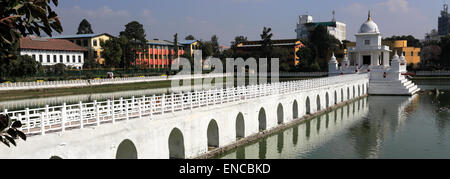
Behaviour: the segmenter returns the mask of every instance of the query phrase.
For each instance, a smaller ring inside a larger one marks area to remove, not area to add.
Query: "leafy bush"
[[[0,141],[9,147],[10,147],[10,144],[14,144],[12,145],[16,146],[16,144],[15,140],[19,137],[25,141],[26,141],[26,135],[21,131],[17,129],[22,127],[22,125],[20,121],[16,121],[12,122],[12,121],[8,115],[0,115]]]

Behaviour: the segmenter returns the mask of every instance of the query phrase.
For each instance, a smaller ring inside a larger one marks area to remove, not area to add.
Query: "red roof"
[[[25,49],[44,50],[65,51],[86,51],[88,50],[84,48],[67,40],[61,39],[53,39],[37,37],[25,37],[20,39],[20,49]]]

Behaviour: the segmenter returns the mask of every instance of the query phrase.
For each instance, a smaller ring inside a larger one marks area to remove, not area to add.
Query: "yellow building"
[[[59,39],[65,39],[70,41],[78,45],[87,49],[88,50],[84,56],[85,56],[85,62],[88,58],[90,60],[94,60],[99,63],[103,64],[105,59],[103,58],[102,57],[102,53],[103,49],[101,46],[101,41],[106,41],[114,37],[114,36],[111,35],[106,33],[101,33],[103,34],[78,34],[74,35],[58,36],[52,38]]]
[[[196,40],[185,40],[183,41],[179,41],[179,44],[183,46],[184,46],[184,48],[186,52],[186,54],[190,54],[190,56],[193,56],[194,52],[194,50],[200,49],[199,48],[199,42]]]
[[[421,48],[412,47],[408,47],[407,42],[407,40],[397,40],[395,41],[384,41],[383,43],[388,46],[389,46],[392,51],[390,55],[391,60],[392,58],[395,54],[394,54],[396,50],[399,55],[401,54],[399,53],[403,53],[403,55],[404,55],[408,65],[410,64],[414,64],[414,66],[417,66],[419,62],[420,64],[421,58]]]

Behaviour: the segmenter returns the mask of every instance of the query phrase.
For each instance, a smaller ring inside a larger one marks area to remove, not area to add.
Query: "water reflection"
[[[384,97],[372,96],[360,100],[284,131],[260,140],[256,143],[245,146],[218,157],[219,158],[229,158],[248,159],[254,156],[252,152],[257,152],[259,159],[298,158],[380,158],[380,154],[383,154],[383,145],[386,139],[395,137],[401,131],[405,124],[408,114],[417,112],[417,108],[413,104],[419,101],[418,96],[410,97]]]

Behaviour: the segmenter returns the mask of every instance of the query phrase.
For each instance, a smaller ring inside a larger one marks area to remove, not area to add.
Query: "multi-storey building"
[[[53,39],[37,37],[26,37],[20,39],[20,55],[27,55],[31,57],[45,66],[48,65],[54,65],[59,63],[63,63],[68,67],[74,67],[80,69],[82,69],[84,62],[84,54],[87,50],[67,40],[59,39]]]
[[[441,12],[441,17],[438,18],[438,34],[441,36],[445,36],[450,34],[450,14],[448,12],[448,4],[444,4],[444,7],[442,11]]]
[[[56,36],[52,38],[57,39],[65,39],[70,41],[78,45],[83,47],[87,50],[84,55],[86,59],[90,60],[94,60],[99,63],[103,64],[105,59],[102,57],[102,53],[103,49],[101,45],[101,41],[105,41],[109,40],[115,36],[106,33],[102,33],[100,34],[78,34],[74,35]]]
[[[297,56],[297,52],[300,48],[304,47],[304,44],[298,39],[284,39],[280,40],[272,40],[272,46],[275,47],[279,47],[288,49],[291,53],[292,63],[296,65],[298,65],[299,64],[301,59]],[[262,41],[247,41],[237,45],[237,51],[240,52],[248,52],[261,51],[262,43]]]
[[[138,65],[145,66],[149,68],[157,69],[168,68],[169,63],[171,63],[173,59],[177,58],[176,57],[175,52],[175,47],[174,43],[167,41],[162,41],[158,39],[153,39],[155,40],[148,40],[147,44],[149,49],[145,52],[138,52],[138,55],[136,60],[136,64]],[[185,47],[179,43],[178,48],[178,55],[182,55],[186,53],[185,51]]]
[[[312,32],[317,26],[321,25],[327,28],[329,34],[334,36],[334,37],[342,42],[342,41],[346,40],[346,24],[341,22],[336,21],[334,17],[333,17],[332,21],[326,22],[313,22],[313,17],[308,15],[301,15],[303,16],[299,16],[299,20],[297,24],[297,27],[295,31],[297,34],[297,38],[300,39],[307,39],[310,32]]]

